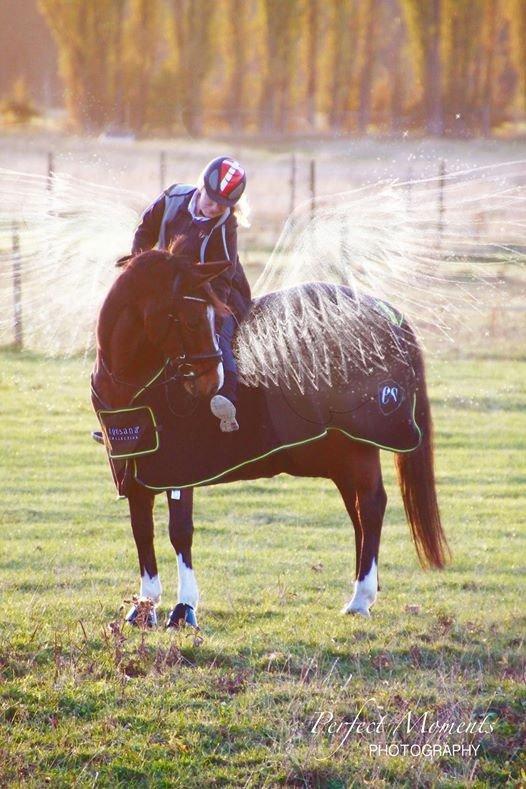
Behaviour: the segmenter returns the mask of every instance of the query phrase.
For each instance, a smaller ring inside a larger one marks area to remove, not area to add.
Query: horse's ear
[[[231,265],[229,260],[206,263],[202,263],[192,265],[190,272],[192,284],[195,286],[200,286],[214,279],[228,269]]]
[[[121,257],[115,262],[115,267],[122,267],[134,257],[134,255],[133,254],[129,254]]]

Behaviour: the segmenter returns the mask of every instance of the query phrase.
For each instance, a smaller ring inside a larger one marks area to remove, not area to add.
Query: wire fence
[[[254,281],[276,243],[285,222],[298,210],[308,213],[313,222],[316,217],[318,200],[343,192],[342,187],[359,188],[366,180],[361,173],[354,172],[354,181],[350,184],[344,172],[338,172],[338,163],[293,152],[278,154],[263,161],[254,154],[250,157],[251,180],[259,187],[252,190],[255,220],[250,228],[240,234],[240,253],[250,279]],[[504,250],[502,244],[480,244],[480,234],[486,220],[480,213],[474,214],[471,240],[467,238],[459,256],[448,245],[447,231],[448,213],[448,173],[446,161],[442,159],[434,163],[435,227],[433,245],[437,259],[460,258],[464,261],[474,259],[488,266],[488,276],[509,277],[514,299],[500,299],[484,317],[488,337],[496,337],[506,331],[511,321],[520,322],[526,306],[517,302],[517,281],[523,289],[523,268],[518,280],[509,275],[508,268],[517,255],[524,257],[526,250],[518,238]],[[0,249],[0,262],[4,284],[2,304],[3,317],[0,343],[24,348],[25,299],[24,291],[29,285],[24,266],[24,223],[10,216],[7,242],[5,220]],[[127,169],[123,169],[119,160],[124,152],[120,151],[113,171],[105,174],[105,181],[130,180],[130,169],[134,188],[155,195],[172,183],[171,174],[176,172],[178,182],[193,182],[197,168],[195,159],[203,160],[202,153],[184,159],[176,150],[150,150],[141,152],[141,177],[137,176],[137,162]],[[52,196],[58,174],[74,169],[85,178],[89,167],[82,157],[66,157],[50,149],[33,156],[32,167],[40,160],[39,168],[45,179],[45,189]],[[415,185],[421,182],[422,175],[409,165],[403,175],[408,215],[419,210]],[[93,183],[101,179],[101,162],[95,160],[91,165]],[[342,223],[342,254],[347,254],[347,223]],[[11,280],[10,299],[6,299],[6,278]],[[132,148],[127,156],[138,156]],[[427,170],[433,178],[433,167]],[[12,317],[9,322],[5,315],[10,313]],[[248,158],[245,151],[243,161]]]

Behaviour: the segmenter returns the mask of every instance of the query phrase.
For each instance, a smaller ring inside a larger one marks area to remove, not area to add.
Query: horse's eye
[[[199,329],[203,319],[202,311],[198,308],[202,305],[199,305],[194,302],[189,301],[185,303],[183,308],[180,312],[180,316],[184,326],[184,328],[191,332],[195,332]]]

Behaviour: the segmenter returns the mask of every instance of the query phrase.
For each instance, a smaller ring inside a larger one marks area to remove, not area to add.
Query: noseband
[[[180,328],[181,321],[174,308],[178,297],[177,293],[181,277],[181,273],[177,273],[174,278],[172,289],[172,312],[168,314],[169,322],[163,341],[165,340],[170,330],[170,325],[175,324],[177,328],[179,342],[182,349],[182,354],[174,359],[169,359],[175,368],[175,374],[171,380],[183,379],[188,380],[194,380],[207,373],[221,361],[223,357],[222,353],[219,347],[214,351],[207,353],[186,354],[183,334]],[[205,361],[209,360],[213,363],[199,372],[193,366],[195,362]],[[208,304],[206,299],[194,296],[181,296],[182,300],[195,301]]]

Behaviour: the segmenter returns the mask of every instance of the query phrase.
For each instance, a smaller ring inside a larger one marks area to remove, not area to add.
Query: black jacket
[[[213,230],[204,251],[204,261],[209,262],[229,259],[231,266],[210,283],[219,298],[231,308],[238,319],[242,318],[250,305],[251,299],[250,287],[237,253],[237,220],[232,211],[224,223],[224,233],[222,227],[218,227]],[[178,236],[183,239],[177,251],[199,261],[203,240],[209,234],[218,219],[213,219],[200,222],[195,221],[188,209],[195,188],[184,197],[176,214],[166,227],[166,238],[168,243]],[[171,190],[166,190],[146,209],[142,216],[133,240],[132,253],[137,254],[152,248],[159,242],[159,236],[166,205],[167,193]]]

